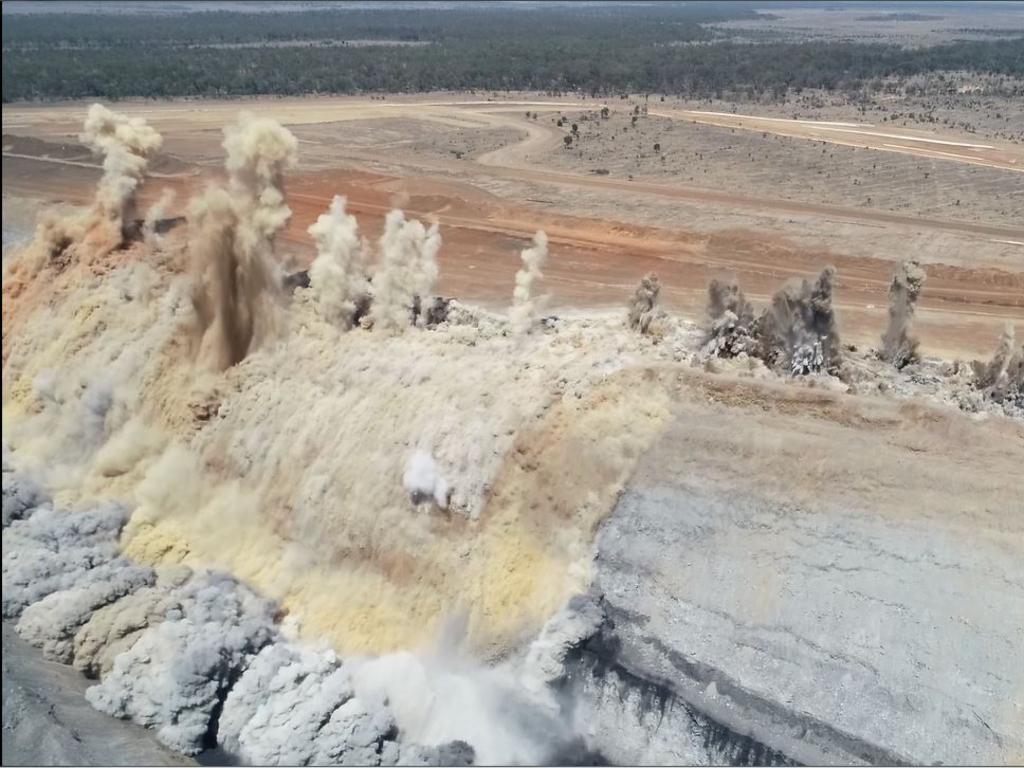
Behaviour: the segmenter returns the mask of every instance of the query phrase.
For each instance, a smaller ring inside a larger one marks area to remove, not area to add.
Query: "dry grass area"
[[[713,25],[718,30],[738,40],[784,39],[892,43],[918,46],[938,44],[958,40],[1009,37],[1022,34],[1024,26],[1019,9],[1005,3],[1002,9],[987,8],[985,13],[978,13],[967,4],[932,4],[923,8],[877,9],[868,4],[857,3],[842,7],[810,8],[764,8],[762,17],[752,20],[731,20]]]
[[[956,72],[928,74],[904,78],[886,78],[878,81],[878,89],[851,93],[810,89],[787,93],[781,98],[767,97],[739,103],[721,99],[687,100],[668,97],[664,102],[649,96],[649,107],[671,106],[686,109],[725,112],[743,112],[771,117],[831,121],[868,122],[889,127],[912,128],[960,132],[978,139],[994,139],[1024,144],[1024,81],[1009,76]]]
[[[551,145],[547,154],[530,158],[540,164],[577,173],[607,174],[618,178],[685,183],[744,194],[795,200],[813,200],[837,206],[854,206],[930,217],[1015,225],[1024,209],[1024,186],[1019,172],[808,140],[775,134],[641,115],[634,124],[628,112],[613,111],[607,120],[594,111],[565,112],[565,120],[578,126],[578,139],[569,147]]]

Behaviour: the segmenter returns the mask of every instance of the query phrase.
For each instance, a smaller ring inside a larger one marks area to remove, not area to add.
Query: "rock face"
[[[723,413],[718,444],[694,450],[694,421],[680,417],[647,456],[599,536],[595,586],[606,617],[601,630],[573,653],[565,686],[578,697],[577,722],[609,761],[645,764],[686,763],[938,764],[1015,762],[1024,754],[1024,670],[1018,658],[1024,643],[1024,496],[998,488],[985,499],[977,476],[958,492],[951,481],[941,496],[927,488],[948,459],[969,461],[966,448],[933,449],[930,466],[897,443],[899,430],[920,429],[926,418],[858,426],[845,412],[811,414],[805,403],[805,434],[777,434],[772,416],[750,421],[742,438],[731,437],[729,415]],[[804,460],[775,481],[749,447],[752,442]],[[858,432],[866,427],[885,436],[883,455],[861,460],[880,467],[873,472],[858,464]],[[938,422],[971,445],[965,425]],[[830,479],[829,490],[807,493],[815,477]],[[742,478],[756,464],[761,464],[758,482]]]

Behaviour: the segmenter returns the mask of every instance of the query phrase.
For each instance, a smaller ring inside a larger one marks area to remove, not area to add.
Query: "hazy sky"
[[[97,0],[58,0],[54,1],[26,0],[8,0],[2,3],[2,13],[179,13],[196,11],[233,10],[249,12],[260,11],[300,11],[319,8],[429,7],[441,7],[510,5],[539,10],[546,6],[582,4],[577,0],[554,2],[547,0],[506,0],[502,2],[458,2],[451,0],[428,2],[412,0],[405,2],[376,2],[372,0],[355,0],[351,2],[331,2],[327,0],[307,0],[303,2],[284,2],[277,0],[246,0],[211,2],[196,0],[174,0],[147,2],[136,0],[101,2]],[[1024,17],[1024,0],[1005,2],[994,0],[976,0],[972,2],[946,2],[903,0],[872,2],[845,2],[834,0],[814,0],[807,2],[789,0],[750,2],[753,7],[767,9],[773,7],[854,7],[862,10],[867,6],[879,8],[930,10],[936,12],[963,11],[967,10],[981,12],[990,9],[1003,11],[1019,9]],[[638,4],[617,1],[615,4]],[[588,4],[601,1],[591,0]]]

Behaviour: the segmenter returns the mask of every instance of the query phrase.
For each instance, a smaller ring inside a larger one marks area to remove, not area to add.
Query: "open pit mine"
[[[118,745],[155,737],[151,752],[123,752],[126,761],[223,760],[257,765],[666,764],[998,764],[1024,761],[1024,349],[1009,325],[1001,339],[982,340],[975,361],[923,357],[913,321],[928,267],[903,261],[891,277],[888,320],[872,348],[844,343],[833,267],[784,284],[765,306],[755,306],[735,279],[715,279],[707,288],[706,318],[692,323],[659,306],[659,276],[640,273],[618,309],[557,311],[545,303],[545,270],[559,259],[559,247],[541,230],[524,246],[505,312],[437,293],[444,225],[389,212],[379,238],[367,238],[339,195],[309,228],[317,253],[308,270],[286,271],[274,243],[291,216],[285,184],[301,147],[291,132],[269,118],[243,114],[224,130],[224,172],[190,197],[181,216],[167,217],[170,191],[146,212],[136,204],[150,158],[164,138],[145,121],[93,105],[80,137],[103,161],[102,179],[89,206],[44,211],[33,238],[5,251],[3,283],[3,483],[4,753],[48,722],[54,735],[75,725],[33,710],[26,680],[32,654],[62,665],[81,685],[82,705],[149,730],[117,731]],[[42,760],[89,760],[89,742],[50,736]]]

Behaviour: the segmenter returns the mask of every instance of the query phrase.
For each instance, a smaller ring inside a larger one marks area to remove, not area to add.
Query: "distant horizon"
[[[400,0],[393,2],[385,0],[222,0],[169,0],[165,2],[142,0],[9,0],[1,5],[2,14],[22,15],[66,13],[165,15],[210,12],[261,12],[270,13],[289,12],[298,13],[310,10],[366,10],[403,8],[412,10],[431,8],[437,9],[476,6],[482,9],[498,7],[539,10],[552,7],[578,6],[630,6],[645,7],[665,4],[664,0]],[[744,6],[754,10],[769,10],[775,8],[805,8],[850,10],[869,6],[878,9],[927,9],[934,12],[995,10],[1010,7],[1024,9],[1024,0],[964,0],[945,2],[938,0],[745,0],[741,3],[730,0],[669,0],[680,6]]]

